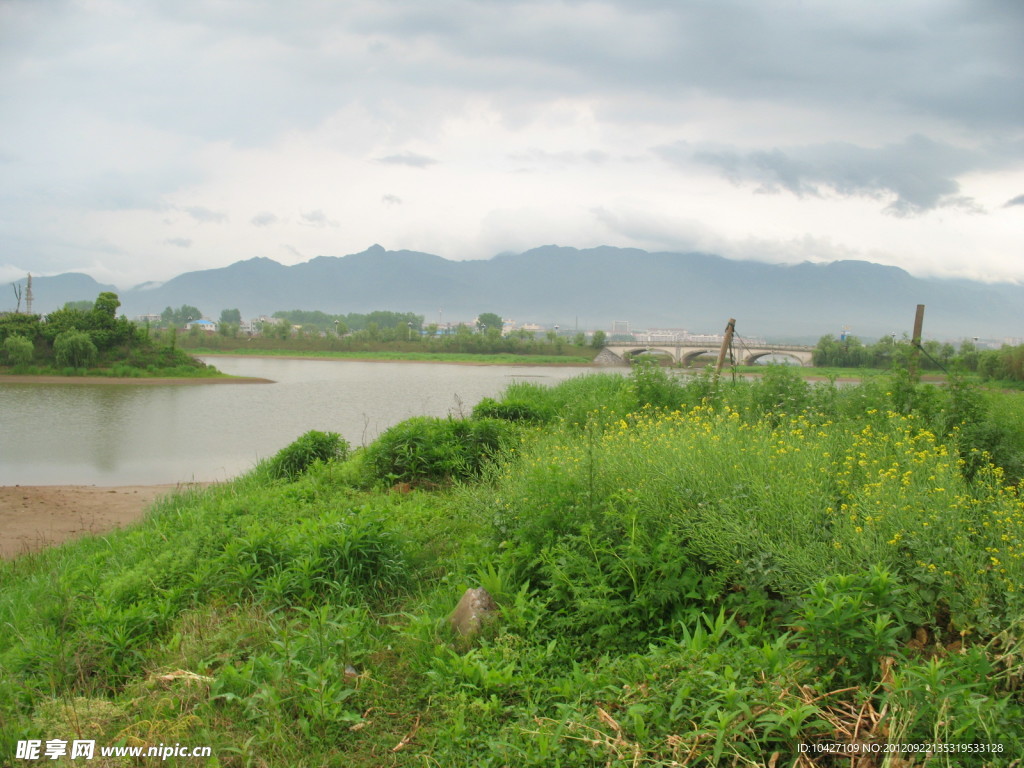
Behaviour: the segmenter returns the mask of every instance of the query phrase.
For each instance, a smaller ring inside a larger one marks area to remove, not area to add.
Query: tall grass
[[[467,420],[413,421],[369,449],[318,456],[300,439],[290,453],[299,472],[270,472],[265,465],[228,484],[165,498],[137,527],[0,563],[0,763],[26,738],[94,738],[99,743],[211,745],[220,766],[435,765],[531,766],[832,765],[800,744],[952,744],[952,751],[933,751],[928,766],[1001,766],[1023,753],[1024,681],[1024,508],[1009,475],[978,442],[999,435],[1003,461],[1018,455],[1021,402],[882,377],[856,387],[810,386],[783,371],[734,385],[643,368],[630,377],[591,375],[550,388],[518,383]],[[485,586],[499,603],[499,618],[468,643],[452,635],[446,617],[469,586]],[[438,468],[442,481],[387,488],[408,468],[416,479]],[[476,451],[461,444],[483,428]]]

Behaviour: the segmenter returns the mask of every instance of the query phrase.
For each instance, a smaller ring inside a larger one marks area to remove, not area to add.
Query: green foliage
[[[855,574],[839,574],[828,577],[814,584],[798,605],[793,623],[797,639],[797,652],[812,664],[824,687],[838,688],[853,685],[871,686],[878,680],[884,670],[880,663],[883,657],[900,655],[898,640],[905,640],[909,632],[903,588],[883,569],[873,565],[869,571]]]
[[[607,344],[607,334],[602,330],[598,330],[593,333],[591,340],[591,346],[596,349],[601,349]]]
[[[485,328],[489,331],[494,330],[498,330],[499,336],[503,328],[503,321],[500,315],[492,312],[487,312],[479,315],[476,322],[477,328]]]
[[[161,314],[161,323],[164,327],[175,328],[179,328],[194,320],[198,320],[203,317],[203,313],[196,307],[186,304],[176,309],[169,306],[165,308]]]
[[[323,462],[344,460],[348,453],[349,445],[338,433],[310,430],[274,455],[266,464],[266,469],[270,476],[275,479],[294,480],[313,466],[315,462]]]
[[[32,340],[36,339],[40,334],[41,326],[41,319],[39,315],[33,315],[14,313],[0,314],[0,342],[11,336],[20,336]]]
[[[386,430],[377,440],[366,449],[364,459],[372,480],[387,483],[445,483],[454,480],[465,480],[478,476],[486,465],[510,445],[516,434],[512,425],[507,422],[491,418],[468,420],[449,418],[420,417],[407,420]]]
[[[26,337],[14,335],[10,335],[5,338],[3,342],[3,349],[7,356],[8,362],[13,366],[21,366],[30,364],[33,359],[35,350],[32,341]]]
[[[98,353],[96,346],[87,332],[76,330],[67,330],[58,335],[54,341],[54,351],[58,365],[80,368],[88,366],[95,361]]]
[[[1024,631],[1024,526],[1018,494],[964,437],[968,429],[1001,423],[1008,448],[1020,445],[1024,417],[1020,398],[883,377],[855,387],[798,387],[786,373],[734,384],[646,371],[630,376],[587,376],[551,388],[517,383],[470,420],[411,420],[345,461],[314,461],[291,483],[278,482],[262,467],[234,481],[166,498],[137,526],[0,564],[0,753],[11,754],[20,738],[73,738],[85,721],[96,740],[209,744],[224,765],[481,766],[796,765],[801,745],[842,743],[943,744],[963,751],[933,754],[927,762],[942,766],[1003,766],[1024,752]],[[400,493],[357,490],[363,472],[386,481],[470,466],[472,453],[460,447],[481,423],[493,430],[492,450],[462,482]],[[472,641],[455,641],[446,620],[462,592],[483,585],[497,600],[498,616]],[[378,471],[373,453],[396,460]]]
[[[649,359],[640,359],[632,366],[631,375],[632,389],[638,406],[647,405],[657,408],[672,409],[676,408],[683,402],[683,387],[680,381],[654,361]]]
[[[229,324],[238,325],[242,322],[241,314],[239,309],[235,308],[236,309],[223,309],[221,312],[219,321],[221,325]]]
[[[116,318],[116,311],[121,305],[119,298],[115,293],[109,292],[101,292],[94,303],[93,310],[101,316],[111,321]]]
[[[95,301],[85,300],[80,300],[76,301],[69,301],[64,304],[63,309],[70,310],[75,310],[87,312],[95,308]]]
[[[522,395],[514,396],[508,394],[500,401],[490,398],[484,398],[473,408],[472,418],[476,420],[483,419],[499,419],[514,422],[547,423],[554,419],[555,413],[551,405],[542,398],[536,398]]]

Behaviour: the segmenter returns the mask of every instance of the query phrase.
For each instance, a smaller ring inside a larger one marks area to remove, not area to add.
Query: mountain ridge
[[[926,336],[953,338],[1024,336],[1020,307],[1024,305],[1024,287],[1010,283],[989,284],[961,279],[918,278],[898,267],[857,260],[787,264],[734,260],[702,252],[654,252],[610,246],[583,249],[549,244],[515,254],[502,253],[486,260],[452,261],[430,253],[406,250],[390,251],[376,244],[363,251],[343,256],[322,255],[290,267],[260,256],[212,269],[185,272],[162,283],[148,282],[122,292],[80,273],[33,278],[36,312],[49,312],[68,301],[91,299],[106,289],[117,292],[126,315],[158,314],[167,306],[193,305],[215,320],[223,308],[238,308],[246,318],[294,308],[339,313],[390,310],[423,314],[427,321],[470,321],[482,312],[495,312],[520,323],[608,330],[616,319],[628,321],[633,328],[660,327],[685,328],[694,332],[718,331],[731,316],[747,336],[815,338],[845,329],[867,340],[909,331],[916,304],[926,304]]]

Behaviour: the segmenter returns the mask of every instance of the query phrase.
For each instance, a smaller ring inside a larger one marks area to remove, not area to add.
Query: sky
[[[261,256],[286,264],[362,251],[371,245],[431,252],[448,259],[481,259],[549,244],[584,248],[603,244],[657,251],[695,251],[777,263],[860,259],[902,267],[913,274],[1024,283],[1024,2],[1007,0],[432,0],[0,0],[0,281],[77,271],[122,288]]]

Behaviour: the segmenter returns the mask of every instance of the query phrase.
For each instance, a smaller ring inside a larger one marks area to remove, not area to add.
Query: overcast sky
[[[580,247],[606,244],[790,263],[856,258],[900,266],[916,274],[1024,281],[1024,1],[1012,0],[611,0],[605,2],[485,0],[0,0],[0,280],[78,270],[122,287],[262,255],[286,264],[362,251],[372,244],[431,252],[450,259],[477,259],[552,243]]]

